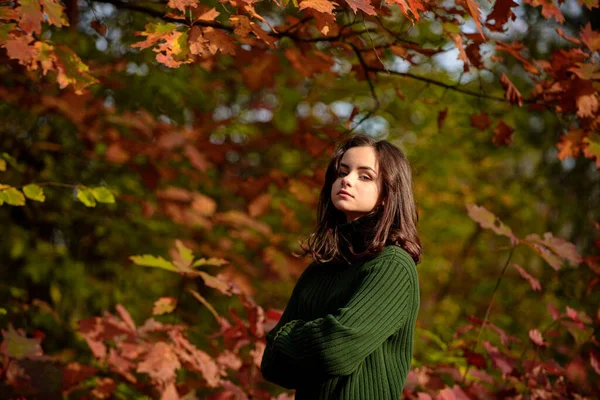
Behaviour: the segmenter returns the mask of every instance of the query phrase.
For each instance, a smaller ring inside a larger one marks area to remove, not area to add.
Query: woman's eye
[[[367,179],[365,180],[371,180],[371,179],[368,175],[363,175],[362,177]]]

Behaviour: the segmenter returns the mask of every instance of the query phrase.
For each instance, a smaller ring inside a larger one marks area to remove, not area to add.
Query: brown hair
[[[338,226],[346,221],[345,215],[333,205],[331,198],[332,185],[337,178],[341,160],[345,152],[352,147],[369,146],[375,149],[379,167],[379,174],[382,179],[382,190],[379,204],[369,213],[359,218],[374,218],[373,230],[367,236],[366,249],[358,254],[351,249],[351,254],[359,258],[378,254],[388,245],[398,245],[410,254],[416,264],[420,262],[421,246],[416,227],[418,218],[412,190],[412,176],[409,162],[401,150],[387,141],[383,140],[376,141],[372,137],[362,134],[354,134],[339,143],[334,152],[326,171],[325,182],[320,194],[317,212],[318,227],[300,244],[302,251],[297,257],[303,257],[309,254],[317,262],[326,262],[336,259],[344,259],[346,243],[338,232]]]

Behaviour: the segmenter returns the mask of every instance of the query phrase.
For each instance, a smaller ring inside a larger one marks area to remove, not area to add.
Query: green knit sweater
[[[415,263],[409,254],[399,246],[388,245],[379,255],[349,265],[340,263],[311,263],[301,275],[279,322],[266,336],[267,344],[261,364],[261,371],[265,379],[289,389],[296,389],[296,400],[338,399],[351,400],[400,400],[412,358],[414,329],[420,303],[418,277]]]

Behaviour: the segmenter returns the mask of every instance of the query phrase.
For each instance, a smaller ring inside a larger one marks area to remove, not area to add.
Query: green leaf
[[[7,313],[6,309],[2,308],[0,308],[0,315],[6,315]]]
[[[192,263],[194,257],[192,251],[183,244],[180,240],[176,240],[176,246],[179,252],[179,254],[186,265],[188,265]]]
[[[27,198],[35,201],[44,202],[45,200],[45,196],[41,187],[35,184],[31,184],[24,186],[22,189],[24,193]]]
[[[228,263],[228,261],[224,259],[211,257],[210,259],[203,258],[196,260],[192,265],[193,268],[205,265],[208,265],[221,266]]]
[[[115,199],[113,194],[112,193],[108,188],[104,187],[96,187],[92,189],[91,190],[93,195],[96,200],[101,203],[115,203]]]
[[[77,188],[77,199],[81,201],[85,206],[90,207],[95,207],[96,203],[96,201],[92,192],[89,188],[82,186],[81,186]]]
[[[144,255],[131,256],[130,259],[137,265],[151,267],[153,267],[175,272],[179,272],[179,270],[170,262],[161,257],[157,257],[150,255],[146,254]]]
[[[24,167],[18,164],[15,158],[5,152],[4,151],[1,155],[1,157],[5,160],[16,170],[20,172],[22,172],[24,171]]]
[[[17,189],[13,187],[9,187],[0,191],[0,199],[10,205],[19,206],[25,206],[25,198],[23,194]]]

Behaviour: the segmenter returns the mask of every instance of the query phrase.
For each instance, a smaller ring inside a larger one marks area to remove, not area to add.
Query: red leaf
[[[485,111],[483,111],[479,114],[474,114],[470,116],[471,124],[474,127],[481,130],[485,130],[489,127],[491,123],[490,119]]]
[[[499,120],[494,132],[493,142],[498,146],[508,146],[512,142],[513,138],[512,134],[515,129],[508,125],[503,121]]]
[[[521,94],[518,90],[506,75],[502,73],[500,81],[505,89],[505,98],[512,104],[517,104],[521,107],[523,104],[523,99]]]
[[[513,1],[515,0],[496,0],[494,7],[492,11],[487,17],[487,21],[494,20],[494,24],[487,23],[486,25],[492,30],[497,31],[501,31],[505,23],[515,18],[515,14],[511,9],[519,4]]]
[[[355,13],[357,13],[357,10],[361,10],[367,14],[370,15],[374,15],[376,14],[375,10],[371,4],[370,0],[345,0]]]
[[[118,304],[116,306],[116,310],[119,314],[129,329],[133,330],[131,331],[136,331],[136,327],[134,322],[131,316],[127,310],[122,306],[122,305]]]
[[[586,45],[591,52],[596,51],[600,49],[600,36],[597,31],[593,31],[591,28],[591,24],[589,21],[584,27],[581,32],[581,38],[582,42]]]
[[[542,288],[540,282],[531,275],[520,266],[516,264],[512,264],[519,272],[521,276],[529,282],[531,286],[534,291],[541,291]]]
[[[539,252],[551,265],[554,269],[558,270],[560,267],[560,263],[562,260],[558,259],[558,263],[555,262],[556,256],[566,260],[575,265],[577,265],[583,262],[583,258],[579,254],[575,245],[572,243],[558,237],[554,237],[551,232],[545,232],[543,238],[536,234],[530,234],[525,237],[525,241],[535,244],[541,245],[544,247],[536,246],[535,250]],[[551,254],[547,249],[553,250]]]
[[[558,320],[556,319],[560,318],[560,313],[556,307],[550,302],[547,305],[548,312],[549,312],[553,320]]]
[[[438,117],[437,122],[438,126],[438,130],[441,130],[446,118],[448,114],[448,107],[446,107],[438,113]]]
[[[529,336],[530,338],[536,345],[541,346],[546,346],[546,344],[543,339],[542,335],[539,331],[538,329],[533,329],[529,331]]]
[[[487,364],[486,360],[484,356],[476,352],[472,351],[467,348],[464,348],[463,351],[464,356],[466,359],[468,364],[476,367],[480,369],[484,369],[487,368]]]
[[[97,20],[93,20],[90,24],[90,27],[95,30],[98,34],[104,37],[106,36],[107,29],[107,25],[104,24]]]
[[[497,348],[492,345],[486,341],[482,342],[492,359],[493,364],[502,372],[503,376],[510,374],[513,371],[515,362],[514,360],[503,353]]]
[[[600,362],[598,358],[592,353],[590,353],[590,364],[596,373],[600,375]]]

